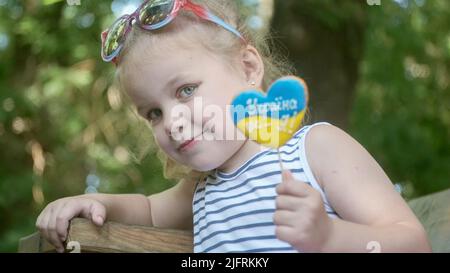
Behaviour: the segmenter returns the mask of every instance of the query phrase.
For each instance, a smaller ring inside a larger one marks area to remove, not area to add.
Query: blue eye
[[[179,98],[183,99],[191,97],[194,93],[198,86],[196,85],[189,85],[191,86],[187,86],[180,88],[177,92],[177,98]]]
[[[159,109],[152,109],[147,112],[147,118],[151,123],[158,121],[162,116],[162,111]]]

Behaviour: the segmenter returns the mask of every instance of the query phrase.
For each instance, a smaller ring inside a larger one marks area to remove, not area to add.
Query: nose
[[[187,134],[190,134],[191,128],[191,112],[190,108],[185,105],[181,104],[175,104],[177,105],[172,105],[165,110],[163,116],[166,135],[172,140],[179,142],[186,141],[185,137],[188,137]]]
[[[168,136],[174,139],[175,136],[175,139],[177,135],[182,134],[183,130],[183,126],[181,122],[177,121],[173,122],[170,122],[166,123],[165,129]]]
[[[187,123],[186,119],[182,117],[174,118],[171,119],[170,116],[165,123],[165,130],[170,139],[176,141],[183,141],[183,133],[186,129]]]

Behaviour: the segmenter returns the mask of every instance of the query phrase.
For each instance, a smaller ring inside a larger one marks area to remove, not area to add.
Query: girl
[[[379,251],[388,252],[431,251],[425,231],[379,165],[362,146],[342,130],[328,123],[319,123],[303,127],[280,150],[285,171],[280,171],[276,152],[247,139],[233,125],[227,106],[241,90],[258,87],[265,90],[273,80],[287,73],[282,62],[276,60],[265,44],[256,38],[245,26],[231,0],[148,0],[134,14],[120,18],[103,35],[102,58],[116,64],[118,78],[122,88],[135,104],[140,115],[149,121],[155,140],[165,155],[165,172],[173,177],[182,177],[176,186],[166,191],[149,196],[133,195],[90,194],[60,199],[49,204],[37,219],[37,226],[44,236],[62,252],[69,221],[76,216],[87,217],[100,226],[107,220],[130,224],[194,230],[194,252],[368,252],[369,247],[376,246]]]

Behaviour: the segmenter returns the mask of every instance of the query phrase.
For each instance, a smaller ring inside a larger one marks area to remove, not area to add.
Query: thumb
[[[93,202],[90,208],[90,212],[89,213],[91,216],[91,221],[98,226],[102,226],[106,217],[106,210],[103,204],[99,202]]]
[[[282,171],[282,181],[286,183],[288,181],[292,181],[294,179],[290,170],[286,169],[285,169],[283,170]]]

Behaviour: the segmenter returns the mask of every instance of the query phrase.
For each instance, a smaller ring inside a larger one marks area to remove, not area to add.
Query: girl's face
[[[137,108],[140,115],[147,119],[150,123],[157,142],[166,154],[178,162],[198,171],[208,171],[220,167],[240,149],[245,142],[245,138],[242,134],[234,125],[228,108],[234,96],[249,86],[244,73],[240,74],[229,66],[223,57],[211,53],[200,45],[196,46],[190,45],[188,49],[181,46],[177,50],[157,51],[162,54],[151,54],[146,46],[145,39],[138,39],[132,51],[126,56],[127,68],[120,77],[124,87]]]

